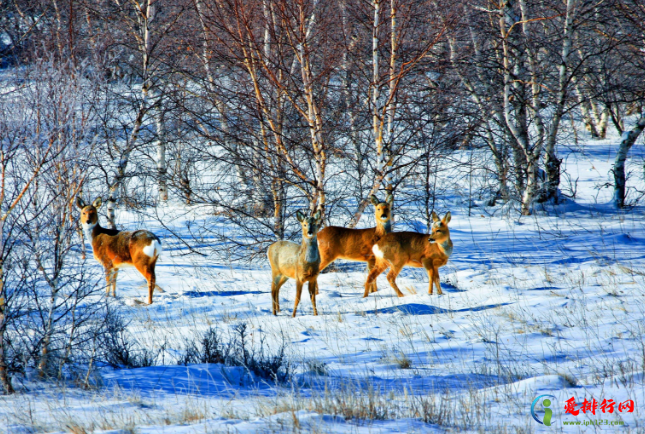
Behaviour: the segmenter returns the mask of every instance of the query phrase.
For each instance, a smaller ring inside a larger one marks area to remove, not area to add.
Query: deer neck
[[[436,244],[438,245],[440,249],[446,257],[450,257],[452,253],[453,249],[453,245],[450,238],[448,238],[442,242]]]
[[[89,242],[94,242],[94,237],[100,233],[100,226],[97,222],[93,224],[89,223],[83,223],[81,224],[85,237],[91,241]]]
[[[81,224],[84,234],[89,241],[93,243],[96,237],[101,234],[105,233],[109,235],[113,235],[120,231],[113,231],[107,230],[101,226],[98,222],[94,224]]]
[[[376,234],[380,236],[382,236],[386,234],[391,232],[392,228],[392,226],[391,219],[384,223],[377,219]]]
[[[320,259],[317,240],[317,236],[312,236],[314,237],[308,238],[303,240],[301,248],[302,248],[302,253],[304,256],[305,262],[309,263],[313,263],[319,261]]]

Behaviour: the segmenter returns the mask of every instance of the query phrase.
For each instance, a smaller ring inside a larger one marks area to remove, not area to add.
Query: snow
[[[168,354],[180,354],[187,339],[194,338],[211,326],[228,333],[243,321],[250,329],[249,337],[256,346],[262,340],[275,349],[284,338],[290,360],[300,363],[291,384],[276,385],[254,376],[241,367],[227,367],[220,364],[165,365],[131,369],[100,369],[101,387],[89,390],[23,379],[21,394],[0,397],[0,432],[67,432],[78,426],[97,433],[310,432],[378,433],[467,431],[586,432],[590,426],[564,426],[562,421],[623,421],[625,425],[606,427],[607,432],[643,431],[645,347],[645,230],[642,206],[618,212],[611,207],[611,189],[605,187],[619,138],[561,149],[565,173],[576,182],[576,199],[523,217],[508,205],[470,208],[457,193],[438,198],[437,211],[451,211],[450,233],[454,248],[448,265],[440,269],[444,296],[429,295],[426,270],[406,267],[397,279],[406,296],[398,299],[383,274],[378,279],[378,292],[362,298],[366,266],[354,263],[319,276],[318,315],[314,317],[309,299],[303,296],[298,317],[291,318],[296,286],[292,279],[281,288],[281,314],[271,315],[271,270],[265,258],[251,265],[193,256],[152,218],[141,225],[161,238],[167,247],[156,266],[157,283],[165,289],[150,306],[135,302],[144,295],[142,276],[134,269],[119,272],[117,303],[139,341],[151,349],[165,348]],[[564,403],[573,396],[579,405],[584,400],[635,400],[635,412],[563,414]],[[173,202],[157,210],[173,233],[186,233],[187,223],[201,211]],[[530,415],[531,401],[540,394],[553,395],[553,428],[537,424]],[[404,226],[399,217],[408,211],[394,204],[395,231],[426,227],[419,218]],[[628,184],[643,189],[638,156],[627,162],[634,172]],[[373,403],[372,419],[355,418],[349,409],[366,408]],[[129,231],[138,217],[121,210],[118,219]],[[93,263],[96,273],[103,273],[100,264]]]

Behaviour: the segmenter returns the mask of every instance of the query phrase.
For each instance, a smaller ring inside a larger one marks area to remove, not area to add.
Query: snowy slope
[[[261,260],[251,266],[190,255],[151,219],[143,223],[167,243],[157,270],[157,282],[164,290],[150,307],[135,304],[144,298],[143,278],[134,270],[124,270],[119,274],[118,302],[139,342],[150,348],[164,348],[169,360],[164,365],[126,370],[101,369],[102,387],[92,391],[25,380],[23,392],[12,397],[0,396],[0,429],[9,432],[86,432],[188,433],[323,432],[374,433],[466,431],[517,432],[584,432],[593,430],[642,432],[645,400],[643,381],[645,363],[645,227],[641,206],[618,213],[610,206],[611,189],[604,188],[613,159],[615,138],[561,150],[568,177],[577,181],[576,200],[523,218],[504,207],[470,209],[458,194],[439,198],[439,212],[452,211],[451,235],[455,248],[449,264],[440,270],[444,296],[428,295],[428,278],[423,269],[405,268],[397,282],[407,295],[398,299],[383,275],[378,280],[379,291],[363,299],[364,265],[340,267],[344,271],[324,273],[319,277],[318,316],[313,316],[310,301],[304,296],[295,319],[291,317],[296,286],[291,280],[281,290],[281,314],[271,315],[270,276],[269,264]],[[254,346],[263,340],[270,349],[285,341],[289,359],[297,364],[292,383],[277,386],[248,374],[243,368],[217,364],[177,366],[171,356],[182,354],[185,342],[214,325],[225,334],[244,321]],[[634,412],[563,415],[564,403],[573,396],[579,405],[585,399],[635,401]],[[535,423],[529,412],[534,397],[545,394],[553,395],[553,427]],[[181,233],[194,210],[173,203],[160,211],[174,232]],[[634,174],[628,182],[642,190],[642,151],[636,147],[630,164]],[[564,426],[563,421],[623,421],[623,426]],[[119,217],[124,227],[139,218],[123,212]]]

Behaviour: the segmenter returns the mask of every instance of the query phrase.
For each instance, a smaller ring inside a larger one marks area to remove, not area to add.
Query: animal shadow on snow
[[[459,289],[455,286],[452,284],[448,282],[441,282],[441,287],[444,292],[453,293],[465,292],[468,290],[463,289]]]
[[[182,294],[188,297],[197,298],[217,296],[229,296],[250,295],[265,294],[260,291],[187,291]]]
[[[381,309],[366,311],[367,314],[390,314],[400,312],[409,315],[429,315],[449,313],[467,312],[468,311],[475,312],[503,306],[510,304],[511,303],[506,303],[494,304],[454,310],[447,309],[434,306],[417,303],[411,303],[402,305],[389,307]]]

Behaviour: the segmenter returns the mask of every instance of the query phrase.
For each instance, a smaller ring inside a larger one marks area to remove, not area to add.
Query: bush
[[[210,327],[198,342],[192,341],[187,344],[184,355],[178,360],[178,364],[184,365],[200,363],[221,363],[225,364],[229,356],[230,344],[223,344],[220,340],[218,332],[216,328]]]
[[[277,351],[273,352],[266,347],[264,337],[260,342],[259,348],[249,348],[247,324],[242,322],[234,328],[232,340],[223,341],[217,328],[210,327],[197,341],[192,341],[187,343],[184,356],[179,359],[178,363],[184,365],[195,363],[221,363],[227,366],[236,366],[243,367],[249,372],[259,378],[277,383],[285,383],[290,379],[293,365],[287,358],[285,353],[286,347],[284,338]]]
[[[134,368],[154,366],[159,356],[165,349],[163,347],[155,351],[148,348],[140,344],[131,334],[127,329],[128,323],[125,323],[120,315],[110,310],[105,319],[105,330],[100,347],[103,349],[101,358],[104,363],[114,368]]]

